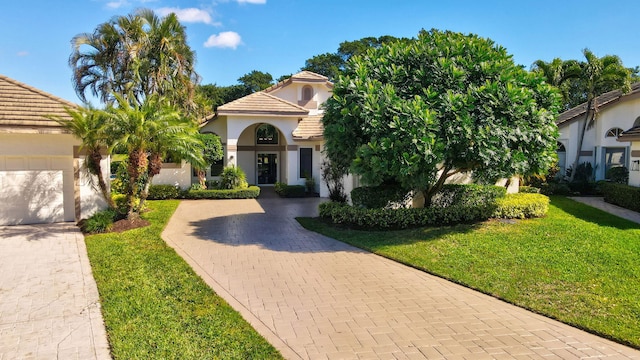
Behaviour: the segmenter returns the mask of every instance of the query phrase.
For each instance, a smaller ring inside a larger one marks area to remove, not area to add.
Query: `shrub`
[[[600,188],[604,196],[605,201],[631,210],[640,212],[640,188],[624,184],[605,182],[600,184]]]
[[[242,169],[233,165],[225,167],[221,175],[220,186],[221,189],[243,189],[248,187],[248,184],[246,180],[246,176]]]
[[[329,191],[329,200],[336,202],[345,203],[347,200],[347,196],[344,191],[344,187],[343,180],[345,174],[341,171],[339,167],[328,161],[324,160],[321,166],[321,176],[324,182],[327,186]]]
[[[80,228],[83,233],[104,233],[110,231],[116,218],[118,214],[115,209],[107,209],[102,211],[97,212],[87,219],[80,222]]]
[[[126,196],[125,194],[112,194],[112,199],[113,199],[116,206],[116,211],[120,214],[126,214],[127,211]],[[135,200],[134,208],[138,208],[140,203],[140,199],[139,198],[135,198],[134,202]],[[146,209],[139,209],[140,213]]]
[[[205,186],[199,183],[195,183],[190,186],[189,191],[194,190],[204,190],[206,189]]]
[[[571,193],[578,193],[582,195],[595,195],[599,194],[598,187],[596,183],[591,181],[575,181],[573,182],[567,183]]]
[[[170,185],[150,185],[147,199],[152,200],[156,200],[175,199],[180,197],[180,188]]]
[[[506,193],[506,188],[499,186],[471,184],[446,184],[432,199],[432,206],[437,207],[448,207],[454,205],[479,206],[483,206],[494,203],[497,198],[505,197]]]
[[[518,193],[516,194],[509,194],[502,198],[496,199],[496,209],[494,212],[492,217],[499,218],[516,218],[521,219],[545,216],[548,211],[549,202],[550,202],[548,197],[544,195],[533,193]]]
[[[356,188],[351,191],[351,199],[354,206],[371,209],[392,207],[390,208],[405,207],[405,203],[408,198],[409,192],[396,185],[382,185],[378,186],[364,186]]]
[[[616,183],[624,184],[628,184],[629,176],[629,172],[627,168],[623,166],[619,166],[621,167],[614,167],[609,169],[606,173],[606,178],[610,181]]]
[[[531,193],[535,194],[540,193],[541,189],[536,187],[528,186],[520,186],[519,189],[519,193]]]
[[[551,182],[546,184],[542,184],[540,191],[540,193],[547,196],[554,195],[562,195],[566,196],[571,194],[571,190],[568,185],[569,184],[563,183],[551,183]]]
[[[220,181],[216,180],[208,180],[207,179],[206,184],[207,189],[220,189]]]
[[[260,188],[257,186],[252,186],[242,189],[223,189],[191,190],[186,193],[185,197],[189,199],[240,199],[257,198],[260,193]]]
[[[276,182],[275,187],[275,191],[279,196],[287,198],[291,198],[304,197],[306,196],[306,187],[302,185],[288,185],[284,183],[280,182]]]

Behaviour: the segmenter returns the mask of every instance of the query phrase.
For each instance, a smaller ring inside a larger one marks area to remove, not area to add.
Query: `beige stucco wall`
[[[191,165],[183,161],[184,162],[173,164],[175,163],[165,163],[161,169],[160,173],[153,178],[152,183],[156,185],[170,185],[178,187],[182,189],[188,189],[192,183],[192,169]]]
[[[633,163],[635,161],[640,161],[640,157],[634,157],[632,156],[630,160],[630,164],[631,164],[630,168],[629,177],[629,185],[634,186],[640,187],[640,168],[639,170],[635,170],[635,166],[634,168]],[[631,148],[631,152],[635,151],[640,152],[640,141],[637,141],[632,143]],[[640,166],[640,165],[636,165],[636,166]]]

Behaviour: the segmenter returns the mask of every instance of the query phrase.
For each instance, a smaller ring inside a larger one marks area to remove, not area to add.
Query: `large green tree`
[[[195,54],[188,45],[185,29],[180,23],[176,15],[172,13],[160,19],[152,10],[142,9],[126,16],[120,16],[97,26],[93,33],[83,33],[75,36],[72,41],[73,49],[69,62],[73,70],[73,81],[76,92],[82,101],[87,101],[87,91],[99,98],[104,103],[114,103],[116,93],[131,103],[135,101],[142,104],[146,97],[155,94],[165,97],[174,105],[187,111],[194,111],[198,105],[195,100],[195,85],[199,79],[194,69]]]
[[[406,41],[406,38],[398,38],[387,35],[379,37],[366,37],[358,40],[341,42],[335,53],[328,53],[320,54],[306,60],[302,70],[308,70],[326,76],[332,81],[336,79],[340,73],[344,70],[347,63],[350,58],[357,55],[364,54],[369,48],[378,48],[385,44],[391,43],[397,41]]]
[[[203,163],[194,165],[198,175],[200,185],[206,188],[205,167],[211,166],[216,162],[223,159],[224,154],[222,144],[219,136],[212,133],[199,133],[198,137],[202,144],[201,150],[203,159]]]
[[[448,31],[422,30],[416,39],[386,44],[350,59],[344,72],[335,83],[332,98],[327,101],[323,121],[327,155],[334,165],[357,174],[367,183],[373,185],[388,181],[396,182],[406,188],[420,191],[425,195],[426,205],[448,178],[457,173],[471,171],[477,178],[490,180],[517,174],[522,175],[545,172],[555,159],[557,129],[554,122],[560,105],[560,97],[552,86],[545,83],[543,77],[518,67],[506,50],[488,39]]]
[[[149,185],[155,175],[159,174],[164,159],[168,157],[175,161],[180,160],[186,160],[198,167],[202,167],[204,163],[202,156],[202,144],[198,137],[198,126],[192,119],[184,117],[181,112],[163,98],[157,95],[147,96],[141,104],[131,103],[120,96],[115,95],[116,103],[108,105],[106,112],[110,114],[111,127],[110,131],[116,141],[116,146],[128,153],[127,173],[129,178],[126,191],[127,218],[132,219],[137,217],[143,205],[148,193]],[[140,180],[144,175],[148,175],[145,181],[140,189]],[[136,196],[141,193],[140,204],[136,204]]]
[[[205,98],[207,102],[215,110],[219,106],[240,98],[258,91],[264,90],[274,84],[272,74],[263,72],[256,70],[254,70],[238,78],[238,84],[227,86],[218,86],[215,84],[210,84],[198,86],[197,90],[198,94]]]

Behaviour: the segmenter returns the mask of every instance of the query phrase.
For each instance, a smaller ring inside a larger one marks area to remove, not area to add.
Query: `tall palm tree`
[[[199,80],[194,68],[195,62],[195,54],[188,45],[185,30],[174,13],[160,19],[150,10],[142,9],[132,14],[115,18],[98,26],[93,33],[83,33],[75,36],[72,41],[73,49],[69,62],[73,70],[73,81],[76,92],[82,101],[86,101],[88,91],[105,103],[112,103],[116,100],[113,94],[117,94],[131,102],[143,103],[145,98],[153,93],[168,97],[173,104],[184,110],[193,110],[196,105],[193,100],[195,95],[195,83]]]
[[[90,107],[81,107],[77,108],[66,108],[65,111],[72,119],[64,119],[58,116],[50,116],[50,118],[56,121],[71,134],[82,140],[81,148],[87,152],[85,165],[89,173],[97,177],[99,187],[101,194],[110,208],[115,208],[115,204],[111,196],[102,172],[101,162],[103,159],[103,152],[110,152],[111,139],[108,133],[108,123],[109,117],[104,111]]]
[[[564,61],[559,58],[554,58],[551,62],[547,62],[540,60],[535,61],[531,67],[532,71],[541,73],[546,79],[547,83],[559,89],[564,101],[565,111],[570,106],[566,105],[570,102],[569,81],[580,77],[581,71],[579,61],[571,60]]]
[[[115,95],[116,104],[108,106],[107,111],[111,114],[112,124],[112,135],[116,142],[116,146],[126,150],[128,157],[128,164],[127,171],[129,178],[126,194],[127,218],[131,219],[139,216],[138,212],[147,196],[150,183],[155,175],[159,174],[162,166],[163,159],[170,154],[177,160],[185,159],[194,164],[203,164],[201,144],[197,137],[198,127],[196,123],[190,119],[182,116],[180,112],[156,95],[148,96],[141,104],[131,103],[120,95]],[[144,174],[148,174],[148,179],[141,190],[139,181]],[[141,193],[141,203],[136,206],[136,195]]]
[[[629,69],[624,67],[621,60],[618,56],[610,55],[606,55],[600,58],[588,49],[584,49],[583,52],[586,61],[580,63],[580,75],[578,80],[582,82],[586,96],[586,110],[584,122],[582,123],[575,159],[572,166],[572,172],[570,178],[570,182],[574,179],[581,152],[586,130],[594,125],[597,118],[598,109],[597,96],[605,92],[617,89],[627,92],[630,90],[630,82],[631,78]]]

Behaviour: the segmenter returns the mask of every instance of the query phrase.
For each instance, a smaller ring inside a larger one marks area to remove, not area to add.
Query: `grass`
[[[255,331],[243,318],[205,284],[173,249],[167,246],[160,236],[163,229],[178,205],[178,200],[149,201],[150,211],[143,217],[151,222],[151,226],[117,234],[113,233],[87,236],[86,241],[94,276],[98,285],[104,318],[113,358],[119,359],[281,359],[279,352]]]
[[[636,224],[566,198],[554,197],[546,218],[523,220],[513,223],[490,221],[479,224],[380,232],[338,228],[319,219],[299,218],[299,222],[306,228],[489,294],[509,302],[625,344],[640,348],[640,225]]]

